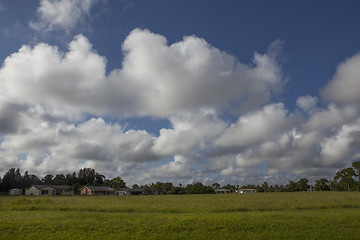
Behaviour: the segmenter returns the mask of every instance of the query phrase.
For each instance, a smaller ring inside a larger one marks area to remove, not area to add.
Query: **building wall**
[[[31,189],[26,189],[25,191],[25,195],[32,195],[36,196],[40,195],[40,191],[34,187],[29,188]]]
[[[40,195],[55,196],[56,194],[56,189],[49,187],[44,187],[46,188],[42,188],[40,191]]]
[[[67,191],[63,190],[65,191],[59,191],[58,193],[63,196],[70,196],[74,195],[74,191],[72,190],[65,190]]]
[[[92,191],[88,188],[87,187],[83,187],[80,191],[80,195],[92,195]]]
[[[22,195],[22,190],[20,189],[11,189],[9,192],[9,193],[11,196],[15,196]]]

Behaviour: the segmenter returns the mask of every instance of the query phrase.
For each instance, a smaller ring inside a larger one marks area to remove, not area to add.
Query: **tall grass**
[[[84,197],[80,196],[68,197],[0,197],[0,239],[119,239],[123,238],[130,239],[359,239],[360,229],[360,192],[303,192],[301,193],[266,193],[244,194],[202,195],[136,196]]]

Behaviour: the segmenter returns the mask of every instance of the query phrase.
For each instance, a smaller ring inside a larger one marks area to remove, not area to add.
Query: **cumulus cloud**
[[[171,117],[170,121],[172,125],[173,129],[160,129],[160,136],[156,139],[153,150],[165,156],[180,155],[178,154],[185,155],[195,154],[194,151],[200,151],[207,148],[210,142],[226,128],[226,124],[218,118],[214,111],[210,110],[204,110],[204,109],[196,113],[186,112],[180,113]]]
[[[124,116],[144,116],[167,117],[182,111],[195,111],[200,108],[229,109],[237,108],[241,112],[258,107],[269,100],[273,89],[281,87],[283,81],[280,68],[273,56],[263,55],[256,53],[254,57],[254,66],[250,66],[239,63],[234,57],[211,46],[202,39],[193,36],[184,38],[183,41],[168,46],[164,37],[145,30],[136,29],[130,33],[123,45],[125,56],[122,69],[114,70],[109,76],[105,76],[106,60],[95,52],[87,39],[81,35],[76,36],[69,46],[69,51],[65,53],[60,51],[56,47],[41,43],[33,47],[24,46],[5,60],[4,65],[0,71],[2,93],[14,102],[19,103],[43,104],[56,112],[65,113],[89,112],[95,114],[104,114],[109,113]]]
[[[114,82],[118,82],[119,90],[133,95],[134,99],[123,108],[131,114],[144,115],[167,116],[182,110],[195,110],[199,108],[220,108],[228,106],[232,103],[237,103],[235,107],[245,110],[258,106],[269,100],[271,93],[271,89],[281,85],[283,80],[280,69],[273,56],[255,54],[253,67],[238,62],[236,58],[211,46],[203,39],[193,36],[186,37],[181,41],[168,46],[165,37],[145,30],[136,29],[129,34],[123,45],[125,56],[122,70],[113,72],[109,78]]]
[[[60,52],[57,47],[50,46],[43,43],[39,44],[34,47],[26,46],[22,46],[19,51],[11,55],[5,59],[3,66],[0,70],[0,90],[3,96],[9,101],[19,104],[42,104],[59,115],[66,115],[66,113],[71,113],[76,114],[82,109],[89,112],[100,112],[98,111],[93,111],[91,106],[97,105],[98,97],[104,96],[97,94],[104,82],[106,60],[92,51],[91,45],[84,36],[78,34],[69,45],[69,51],[66,53]]]
[[[247,114],[240,117],[238,121],[230,126],[215,142],[215,144],[221,147],[235,147],[242,148],[250,146],[268,140],[289,128],[293,125],[287,115],[288,115],[287,110],[284,109],[284,105],[282,103],[273,104],[267,105],[260,110],[253,112]]]
[[[89,15],[91,7],[99,0],[84,0],[80,1],[72,0],[41,0],[40,5],[37,11],[38,15],[38,20],[29,23],[30,27],[36,30],[43,31],[50,31],[56,29],[63,29],[67,32],[70,32],[78,23],[84,15]]]
[[[357,105],[360,101],[360,97],[359,93],[360,89],[360,54],[356,54],[339,65],[336,72],[334,77],[324,89],[322,89],[321,94],[324,100],[331,102],[335,102],[342,105]]]
[[[120,175],[130,182],[149,183],[157,179],[163,181],[172,179],[176,182],[181,179],[209,181],[209,175],[235,180],[241,179],[251,181],[286,180],[286,174],[315,175],[326,175],[342,162],[358,157],[360,127],[357,87],[357,74],[358,54],[340,65],[333,79],[321,92],[321,97],[329,103],[325,109],[317,106],[318,97],[300,96],[295,104],[303,111],[292,112],[281,102],[273,103],[270,97],[280,92],[286,82],[276,56],[282,43],[276,40],[264,54],[255,53],[250,64],[240,63],[237,58],[212,46],[203,39],[193,36],[184,37],[181,41],[169,45],[165,37],[147,30],[135,29],[127,37],[122,46],[124,53],[122,67],[106,74],[106,59],[98,54],[86,37],[78,34],[70,43],[66,52],[42,42],[34,46],[24,45],[16,52],[6,58],[0,70],[0,157],[2,172],[15,165],[39,174],[76,171],[83,167],[93,167],[110,177]],[[118,123],[111,123],[106,120],[109,115],[120,118],[145,116],[168,119],[171,126],[160,130],[157,136],[144,130],[127,130]],[[90,9],[94,1],[89,1],[86,9]]]
[[[296,104],[296,105],[302,109],[307,112],[312,112],[316,110],[316,106],[318,99],[317,97],[313,97],[308,95],[306,96],[302,96],[297,99]]]

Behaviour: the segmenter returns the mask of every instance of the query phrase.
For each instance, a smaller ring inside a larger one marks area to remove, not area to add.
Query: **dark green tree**
[[[212,187],[203,185],[201,182],[197,182],[197,183],[187,185],[186,189],[186,193],[191,194],[206,194],[215,193],[215,191]]]
[[[352,163],[352,166],[355,170],[356,174],[358,177],[358,189],[360,192],[360,161],[356,161]]]
[[[326,179],[326,178],[322,178],[315,181],[315,190],[318,191],[323,191],[330,190],[329,184],[329,180]]]
[[[297,189],[297,183],[293,181],[289,180],[289,182],[286,187],[288,191],[292,192],[297,191],[298,187]]]
[[[186,189],[180,186],[179,187],[173,186],[170,191],[170,194],[184,194],[186,193]]]
[[[116,177],[112,179],[109,182],[109,186],[115,189],[126,188],[126,184],[122,178],[120,177]]]
[[[301,178],[297,183],[297,187],[299,191],[307,191],[309,187],[309,180],[305,178]]]
[[[51,185],[54,184],[53,180],[54,176],[50,174],[46,175],[42,180],[43,184],[47,185]]]
[[[264,182],[261,186],[261,190],[264,192],[269,192],[270,190],[270,188],[267,182]]]
[[[334,180],[337,184],[337,190],[347,190],[349,191],[357,187],[357,183],[354,179],[355,175],[356,177],[357,175],[355,171],[352,167],[348,167],[350,168],[341,169],[343,170],[337,172],[335,178],[334,176]]]
[[[22,179],[21,175],[20,170],[19,168],[15,169],[16,168],[10,168],[4,175],[4,176],[2,179],[0,187],[1,191],[6,192],[13,188],[21,188],[22,186]]]
[[[54,185],[66,185],[66,177],[62,174],[57,174],[53,179],[53,181],[52,179]]]
[[[80,184],[81,185],[95,185],[96,181],[96,173],[95,169],[89,168],[82,168],[84,169],[80,169],[78,175],[78,181]]]
[[[73,172],[71,175],[70,173],[66,174],[65,179],[66,185],[72,186],[77,183],[78,183],[78,178],[77,180],[76,172]]]

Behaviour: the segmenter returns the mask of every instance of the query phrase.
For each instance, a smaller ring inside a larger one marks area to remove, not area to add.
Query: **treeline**
[[[108,186],[117,189],[126,187],[126,183],[119,177],[114,178],[110,180],[106,179],[104,175],[97,172],[91,168],[86,168],[80,169],[78,173],[75,172],[66,174],[67,175],[61,174],[53,175],[49,174],[45,176],[41,179],[33,174],[29,174],[27,170],[22,176],[19,168],[11,168],[4,174],[3,178],[0,178],[0,192],[7,192],[11,189],[15,188],[19,188],[24,190],[29,187],[33,185],[67,185],[72,187],[75,193],[79,193],[80,188],[85,185],[98,186]]]
[[[200,194],[215,193],[216,189],[226,189],[233,193],[238,189],[255,189],[259,192],[284,192],[307,191],[360,191],[360,161],[352,162],[352,167],[339,170],[331,181],[325,178],[318,179],[314,183],[303,177],[297,181],[289,181],[287,185],[270,185],[266,182],[260,185],[247,185],[241,186],[228,184],[222,187],[219,183],[214,183],[209,187],[200,182],[189,184],[184,188],[181,183],[176,187],[170,182],[159,182],[140,186],[135,183],[131,188],[135,190],[138,189],[144,190],[149,194]],[[91,168],[86,168],[80,169],[78,173],[75,172],[66,174],[47,175],[40,179],[36,175],[26,172],[22,175],[19,168],[10,168],[0,180],[0,192],[7,193],[10,189],[19,188],[24,190],[33,185],[67,185],[72,187],[74,192],[78,194],[81,187],[86,185],[97,186],[107,186],[116,189],[127,188],[126,184],[121,177],[116,177],[112,179],[106,179],[104,175],[97,172]]]

